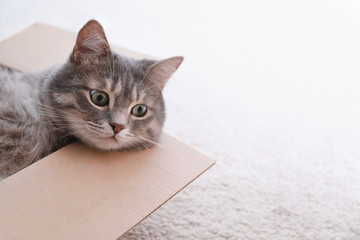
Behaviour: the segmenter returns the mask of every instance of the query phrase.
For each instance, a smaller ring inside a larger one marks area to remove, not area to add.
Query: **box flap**
[[[214,164],[214,160],[210,159],[170,136],[163,133],[159,145],[145,151],[128,153],[114,152],[100,152],[77,143],[71,144],[54,153],[10,177],[0,182],[0,239],[12,240],[17,239],[37,240],[42,239],[117,239],[154,211]],[[22,71],[40,70],[64,61],[69,55],[75,41],[75,34],[61,29],[43,24],[36,24],[22,32],[0,43],[0,64]],[[145,56],[122,48],[116,47],[119,53],[138,58]]]

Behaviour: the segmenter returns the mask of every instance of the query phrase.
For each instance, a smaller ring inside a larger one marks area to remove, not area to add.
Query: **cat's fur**
[[[134,150],[143,149],[151,146],[158,140],[164,121],[165,113],[162,90],[167,81],[183,61],[183,57],[174,57],[162,61],[148,60],[137,60],[122,56],[111,51],[100,23],[92,19],[79,31],[73,52],[68,60],[63,64],[40,73],[27,73],[23,74],[9,71],[3,68],[0,71],[0,179],[8,176],[16,172],[56,150],[75,140],[79,140],[89,146],[103,150]],[[92,90],[99,90],[105,92],[109,98],[108,105],[99,107],[92,102],[90,94]],[[148,107],[145,116],[137,117],[131,114],[131,109],[138,104],[144,104]],[[120,132],[115,132],[112,122],[123,127]]]

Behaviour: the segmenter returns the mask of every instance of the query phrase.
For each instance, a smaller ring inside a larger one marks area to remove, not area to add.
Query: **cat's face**
[[[161,61],[145,60],[135,60],[121,56],[111,51],[101,27],[96,21],[89,21],[79,33],[73,53],[69,60],[54,76],[49,86],[49,105],[58,113],[53,116],[61,116],[61,119],[52,120],[60,127],[65,126],[71,134],[89,146],[104,150],[130,150],[147,148],[156,142],[161,132],[165,117],[165,113],[162,90],[166,82],[182,62],[183,57],[176,57]]]

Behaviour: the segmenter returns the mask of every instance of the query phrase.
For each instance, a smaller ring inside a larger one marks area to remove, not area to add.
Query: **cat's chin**
[[[127,148],[126,143],[120,142],[114,138],[112,137],[108,137],[110,138],[104,138],[94,139],[91,141],[88,140],[86,141],[83,140],[82,142],[90,147],[103,151],[123,151]]]
[[[129,141],[115,139],[114,137],[108,137],[110,138],[93,139],[96,141],[92,141],[86,140],[88,141],[82,141],[82,142],[90,147],[103,151],[137,151],[144,150],[153,146],[155,145],[151,143],[146,143],[136,144],[128,142]]]

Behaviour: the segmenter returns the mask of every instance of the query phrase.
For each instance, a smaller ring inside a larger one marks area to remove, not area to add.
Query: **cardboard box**
[[[215,162],[168,135],[162,134],[160,145],[144,151],[131,153],[111,152],[100,152],[89,148],[79,143],[74,143],[65,147],[8,178],[0,182],[0,240],[6,240],[25,239],[29,240],[82,239],[117,239],[158,208],[205,171],[212,166]],[[71,52],[75,42],[75,34],[58,28],[42,24],[35,24],[22,32],[0,43],[0,64],[22,71],[34,71],[43,69],[65,60]],[[145,56],[122,48],[115,47],[120,53],[140,58]]]

